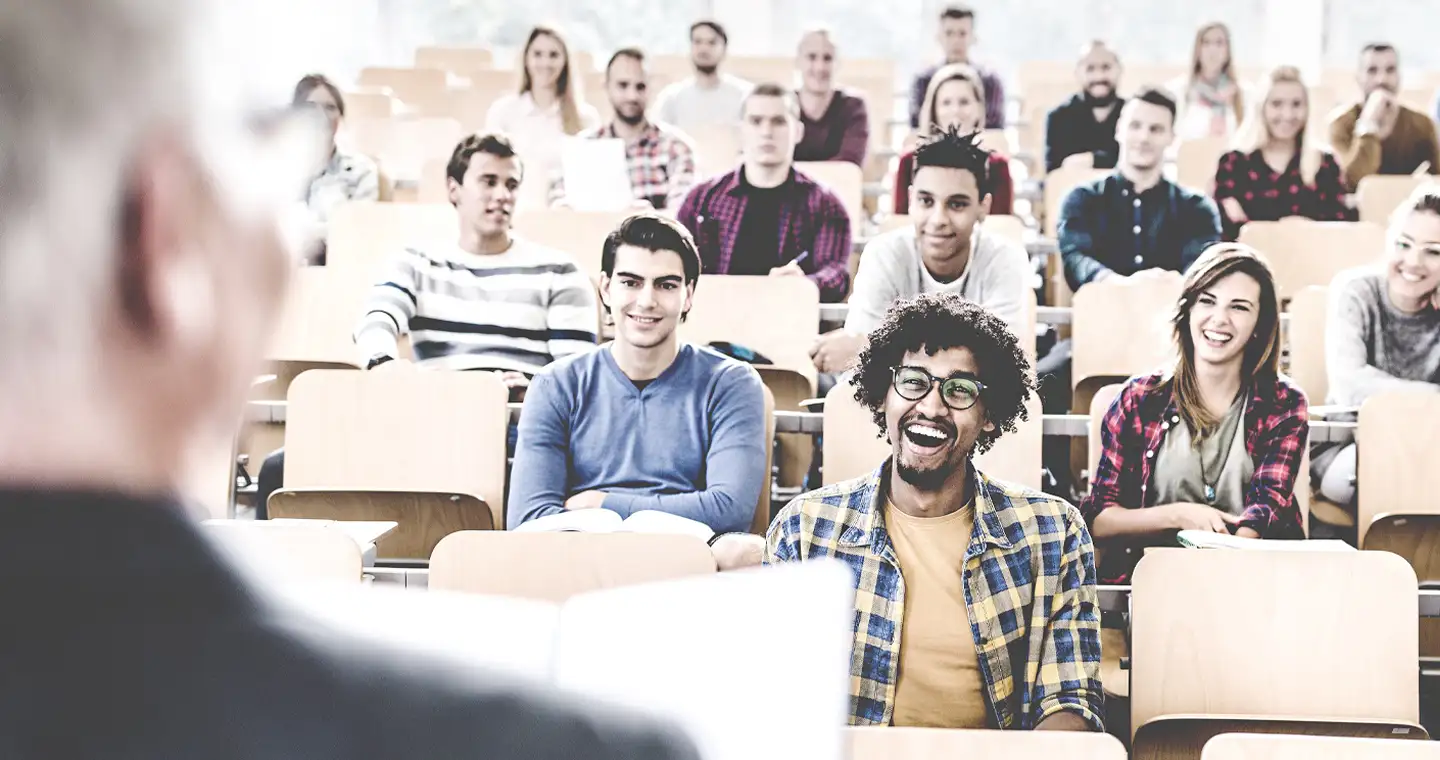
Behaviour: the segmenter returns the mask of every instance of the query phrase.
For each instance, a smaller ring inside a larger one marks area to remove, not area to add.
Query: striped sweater
[[[394,258],[366,301],[365,312],[354,335],[363,362],[379,355],[398,356],[398,337],[408,332],[416,364],[430,368],[515,370],[530,375],[556,359],[593,348],[598,336],[598,313],[594,286],[569,255],[515,237],[509,250],[499,254],[475,255],[453,247],[438,254],[410,248]]]

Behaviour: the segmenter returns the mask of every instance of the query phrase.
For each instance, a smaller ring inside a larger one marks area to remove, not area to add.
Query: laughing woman
[[[1301,536],[1301,519],[1293,491],[1308,433],[1307,402],[1301,390],[1277,372],[1280,352],[1278,304],[1272,271],[1252,248],[1224,242],[1208,249],[1188,272],[1173,322],[1179,358],[1173,369],[1129,380],[1105,416],[1102,428],[1103,451],[1089,493],[1080,506],[1098,546],[1110,545],[1098,571],[1102,583],[1126,580],[1144,546],[1171,541],[1177,529],[1203,530],[1254,538],[1289,538]]]

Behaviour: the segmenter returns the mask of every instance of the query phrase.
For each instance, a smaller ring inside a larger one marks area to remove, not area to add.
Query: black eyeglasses
[[[898,395],[907,400],[918,401],[926,397],[936,383],[940,385],[940,397],[943,403],[952,410],[961,411],[971,408],[978,400],[985,387],[983,383],[971,378],[937,378],[920,367],[900,366],[892,368],[892,384]]]

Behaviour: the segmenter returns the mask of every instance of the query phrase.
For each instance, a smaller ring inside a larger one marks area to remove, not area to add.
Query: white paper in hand
[[[836,760],[842,756],[842,732],[849,706],[849,666],[852,643],[853,589],[850,570],[837,561],[809,561],[797,564],[595,592],[573,598],[563,607],[554,668],[559,686],[677,721],[692,734],[705,760]]]
[[[618,139],[598,139],[566,138],[562,151],[562,168],[566,202],[573,210],[603,212],[624,210],[632,205],[633,199],[623,141]]]

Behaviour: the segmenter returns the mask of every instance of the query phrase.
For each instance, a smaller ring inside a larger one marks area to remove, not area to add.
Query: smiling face
[[[1400,84],[1397,50],[1392,49],[1386,50],[1368,50],[1361,55],[1358,77],[1358,82],[1366,98],[1375,90],[1382,89],[1392,93],[1398,92]]]
[[[1440,285],[1440,215],[1424,211],[1411,211],[1403,220],[1395,231],[1386,259],[1387,286],[1392,301],[1413,304],[1431,299]]]
[[[502,158],[490,153],[478,152],[472,155],[462,183],[457,183],[452,179],[448,180],[450,201],[456,208],[462,223],[472,226],[481,238],[491,238],[508,233],[521,176],[519,162],[513,157]]]
[[[898,371],[885,400],[886,431],[892,445],[895,472],[903,481],[921,491],[935,491],[959,485],[967,473],[967,466],[980,434],[994,430],[994,425],[987,420],[983,392],[968,409],[954,410],[942,400],[942,384],[936,383],[916,401],[904,398],[917,396],[929,380],[917,372],[908,374]],[[962,379],[979,381],[980,370],[973,354],[967,347],[943,349],[931,357],[924,350],[907,352],[900,365],[943,379]],[[951,405],[962,406],[967,402],[962,384],[952,384]]]
[[[834,74],[836,58],[836,49],[826,33],[812,32],[803,37],[798,47],[797,64],[801,74],[803,89],[808,92],[821,94],[830,92],[834,87]]]
[[[1138,171],[1148,171],[1160,165],[1166,150],[1174,139],[1173,123],[1174,117],[1165,107],[1137,99],[1133,99],[1126,102],[1117,126],[1117,139],[1120,144],[1120,163]]]
[[[654,251],[632,245],[621,245],[616,250],[613,275],[602,274],[600,284],[603,298],[615,322],[617,342],[644,349],[654,348],[676,339],[676,330],[682,315],[690,309],[695,283],[686,284],[682,257],[674,251],[664,250]]]
[[[1304,86],[1300,82],[1284,81],[1273,85],[1264,103],[1263,115],[1267,130],[1273,139],[1284,141],[1295,140],[1304,128],[1308,115],[1306,92]]]
[[[641,61],[629,56],[619,56],[611,65],[607,73],[606,86],[607,93],[612,109],[619,120],[632,126],[638,125],[645,121],[648,104],[648,84],[645,66]]]
[[[1235,272],[1220,279],[1200,291],[1189,311],[1189,331],[1194,351],[1194,361],[1197,366],[1204,364],[1215,366],[1239,366],[1249,341],[1258,338],[1254,336],[1260,316],[1261,286],[1251,275],[1241,272]]]
[[[1093,101],[1108,102],[1116,93],[1120,69],[1118,58],[1109,48],[1096,45],[1090,48],[1077,64],[1077,77],[1083,93]]]
[[[530,77],[532,88],[544,90],[554,89],[557,85],[561,72],[566,64],[566,56],[560,41],[550,34],[539,34],[531,43],[525,54],[525,68]]]
[[[1196,57],[1200,75],[1207,80],[1213,80],[1221,74],[1230,61],[1230,44],[1228,32],[1222,27],[1215,26],[1206,30],[1200,37],[1197,43]]]
[[[910,214],[913,218],[922,259],[932,273],[951,270],[949,263],[969,255],[973,229],[986,216],[990,196],[981,197],[975,176],[968,170],[933,166],[925,166],[916,171],[911,188]]]
[[[985,106],[979,97],[973,84],[963,79],[951,79],[940,84],[935,91],[934,121],[942,129],[957,127],[962,134],[976,131],[982,127],[985,114]]]

